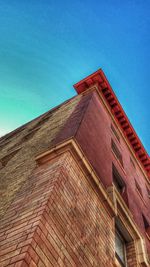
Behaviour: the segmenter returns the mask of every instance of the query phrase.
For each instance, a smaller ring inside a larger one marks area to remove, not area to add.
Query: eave
[[[115,118],[117,123],[121,128],[124,135],[127,139],[133,150],[137,159],[139,160],[147,174],[149,179],[150,179],[150,158],[139,138],[136,133],[127,116],[121,105],[118,100],[106,77],[104,73],[100,68],[99,70],[95,72],[79,82],[74,85],[74,87],[76,90],[78,94],[80,94],[87,90],[91,87],[95,85],[97,85],[98,89],[103,95],[111,111]]]

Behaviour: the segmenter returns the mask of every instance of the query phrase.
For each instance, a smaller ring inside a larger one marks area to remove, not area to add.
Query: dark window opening
[[[111,129],[113,133],[119,142],[120,142],[120,137],[115,128],[111,123]]]
[[[114,153],[117,158],[123,167],[123,163],[122,156],[117,146],[113,140],[111,140],[111,146]]]
[[[125,188],[125,184],[122,178],[117,169],[114,165],[113,163],[112,168],[112,170],[113,182],[118,191],[122,194],[124,192]]]
[[[0,160],[1,164],[1,168],[2,166],[5,167],[10,160],[17,154],[20,149],[16,149],[16,150],[9,154],[8,154],[2,158]]]
[[[30,131],[24,136],[20,142],[25,142],[32,138],[34,136],[38,129],[33,129],[35,130]]]
[[[146,188],[147,188],[148,197],[150,198],[150,190],[147,186]]]
[[[6,146],[10,144],[10,141],[5,141],[7,142],[0,143],[0,149],[2,149],[6,147]]]
[[[147,234],[150,239],[150,224],[144,215],[142,213],[143,222],[146,234]]]
[[[145,229],[146,229],[150,226],[147,220],[144,215],[142,215],[143,219],[143,221]]]
[[[41,117],[40,121],[39,121],[33,126],[31,130],[37,129],[41,127],[39,126],[41,126],[45,123],[50,119],[50,116],[47,116],[42,118]]]

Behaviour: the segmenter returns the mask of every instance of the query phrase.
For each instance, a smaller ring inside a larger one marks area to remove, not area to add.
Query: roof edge
[[[147,174],[149,179],[150,179],[150,158],[141,141],[135,131],[127,116],[115,94],[105,75],[102,69],[100,69],[88,76],[74,85],[74,87],[78,94],[82,93],[92,86],[96,84],[98,85],[98,89],[102,94],[107,102],[112,114],[113,114],[117,122],[121,128],[125,137],[126,137],[130,144],[137,158],[141,163],[145,170]]]

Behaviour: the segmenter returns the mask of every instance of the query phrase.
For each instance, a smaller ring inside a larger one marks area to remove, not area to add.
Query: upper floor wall
[[[146,224],[150,224],[150,209],[149,186],[148,182],[142,169],[138,163],[136,158],[132,150],[115,122],[114,118],[110,114],[103,101],[98,94],[94,89],[92,97],[88,106],[85,113],[84,117],[77,133],[76,138],[88,159],[92,165],[99,176],[102,182],[106,189],[110,187],[114,182],[114,178],[113,169],[115,168],[119,176],[122,181],[122,185],[124,188],[123,192],[121,192],[123,198],[126,203],[132,214],[134,219],[142,232],[146,237],[147,246],[148,246],[150,250],[150,242],[147,235],[145,234],[147,226]]]

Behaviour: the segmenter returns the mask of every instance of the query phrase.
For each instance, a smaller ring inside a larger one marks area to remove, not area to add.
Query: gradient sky
[[[125,0],[127,1],[113,0],[77,0],[73,1],[69,0],[0,0],[0,136],[27,122],[76,94],[72,85],[101,67],[104,71],[111,85],[129,118],[146,149],[150,154],[150,91],[149,87],[150,81],[150,0]]]

